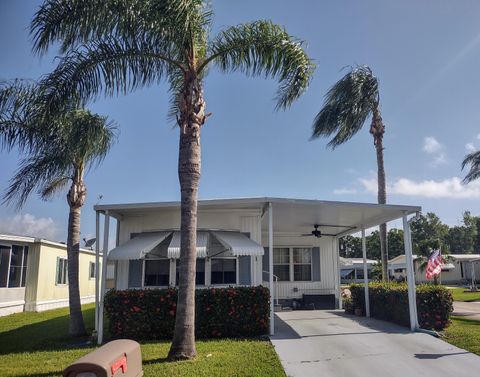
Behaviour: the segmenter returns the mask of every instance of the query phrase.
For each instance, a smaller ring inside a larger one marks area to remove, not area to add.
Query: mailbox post
[[[65,369],[63,375],[65,377],[143,377],[142,361],[140,346],[137,342],[130,340],[122,339],[110,342],[77,360]]]

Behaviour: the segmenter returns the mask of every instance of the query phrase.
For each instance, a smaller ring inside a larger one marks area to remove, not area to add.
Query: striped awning
[[[197,232],[197,237],[196,254],[197,258],[204,258],[207,256],[207,252],[208,236],[209,238],[208,232],[204,231]],[[180,258],[180,232],[176,230],[173,234],[172,239],[168,248],[168,258],[176,259]]]
[[[262,256],[264,253],[264,248],[260,245],[245,235],[239,232],[227,231],[212,231],[213,236],[228,250],[225,251],[230,251],[233,256]]]
[[[109,252],[108,259],[111,260],[135,260],[142,259],[168,237],[173,232],[169,231],[162,231],[160,232],[147,232],[139,234],[125,243],[113,249]]]

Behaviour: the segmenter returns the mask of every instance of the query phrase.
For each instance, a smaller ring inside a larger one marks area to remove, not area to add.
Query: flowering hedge
[[[408,290],[407,283],[394,283],[370,282],[369,289],[370,313],[372,317],[397,323],[409,327]],[[416,291],[417,311],[420,328],[441,330],[449,325],[449,316],[453,309],[453,300],[450,291],[443,286],[422,284],[416,286]],[[355,309],[360,308],[365,315],[364,298],[364,284],[353,284],[350,286],[351,296],[351,304],[346,307],[346,311],[353,314]]]
[[[267,288],[261,287],[249,287],[200,289],[196,290],[196,336],[200,338],[243,337],[257,336],[267,333],[269,318],[269,292]],[[110,335],[114,338],[147,339],[172,339],[176,312],[177,289],[147,289],[145,290],[112,290],[107,293],[105,299],[105,308],[109,323]]]

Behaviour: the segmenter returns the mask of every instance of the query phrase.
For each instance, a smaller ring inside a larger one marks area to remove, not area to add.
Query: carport
[[[338,239],[344,236],[361,232],[362,241],[366,316],[370,316],[368,289],[368,280],[366,250],[366,231],[381,224],[400,219],[403,221],[404,241],[407,266],[407,275],[410,321],[410,328],[413,332],[418,326],[415,292],[415,283],[413,265],[411,233],[408,216],[420,213],[421,207],[413,206],[330,201],[275,198],[264,198],[264,213],[269,215],[263,217],[262,229],[268,230],[269,240],[269,264],[268,271],[273,271],[272,259],[274,245],[272,236],[278,232],[291,232],[295,234],[308,233],[311,229],[312,224],[319,224],[318,229],[327,237],[332,237],[336,250],[336,288],[339,303],[338,307],[342,309],[340,280],[341,278]],[[273,293],[271,289],[271,318],[273,318]],[[270,333],[274,334],[274,321],[270,322]],[[273,277],[271,273],[269,285],[273,287]]]

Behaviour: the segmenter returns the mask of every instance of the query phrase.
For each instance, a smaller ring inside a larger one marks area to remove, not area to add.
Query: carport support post
[[[269,219],[268,217],[269,227],[268,231],[269,245],[269,274],[270,308],[270,335],[274,335],[274,298],[273,275],[273,219],[272,204],[273,203],[269,202],[268,207],[268,213]]]
[[[404,213],[403,218],[404,242],[406,261],[407,278],[408,288],[409,309],[410,325],[411,331],[413,331],[420,326],[418,326],[418,321],[416,304],[415,281],[413,267],[412,244],[410,226],[407,219],[407,213]]]
[[[100,258],[99,251],[100,253],[99,240],[99,217],[100,215],[98,211],[96,213],[96,231],[95,254],[95,331],[98,335],[98,323],[99,319],[98,315],[99,311],[99,277],[100,279],[99,270],[99,266]]]
[[[365,307],[366,317],[370,317],[369,293],[368,280],[368,270],[367,266],[366,249],[366,244],[365,229],[362,225],[362,232],[361,230],[362,240],[362,246],[363,260],[364,282]]]
[[[340,261],[339,250],[339,240],[336,236],[333,239],[333,245],[335,265],[335,288],[337,304],[337,308],[339,309],[343,309],[342,295],[341,282]]]
[[[97,336],[97,342],[99,345],[103,343],[103,330],[104,320],[103,316],[104,312],[104,299],[106,288],[106,277],[108,248],[109,234],[109,225],[110,217],[107,209],[105,212],[104,228],[103,241],[103,256],[102,260],[101,289],[99,311],[99,328]]]

